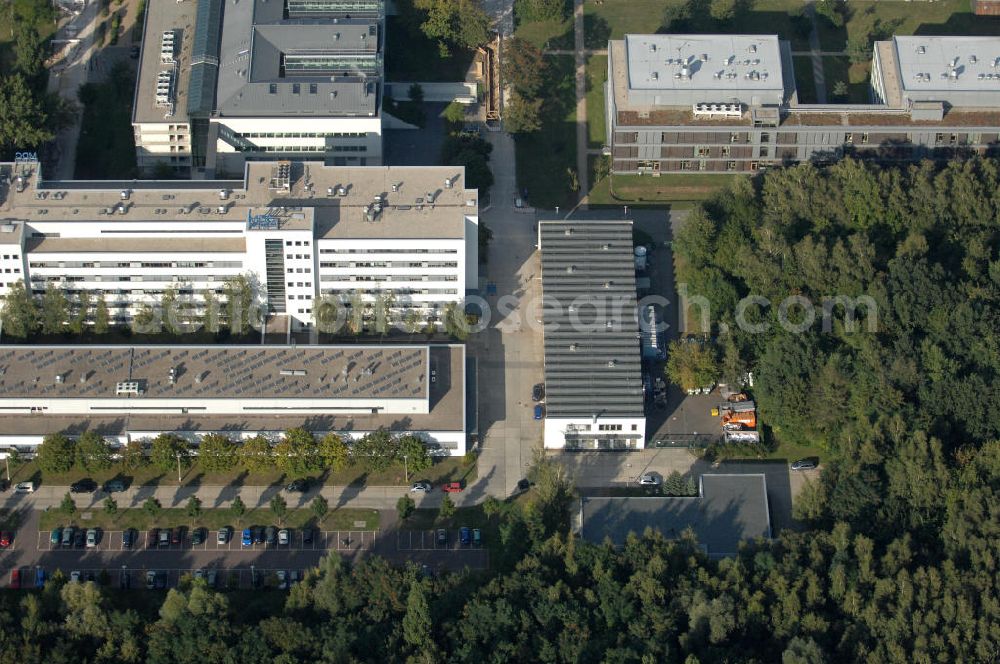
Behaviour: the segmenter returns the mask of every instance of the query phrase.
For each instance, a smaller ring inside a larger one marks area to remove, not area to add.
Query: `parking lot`
[[[303,542],[303,533],[298,530],[290,530],[290,541],[288,545],[259,543],[244,547],[241,542],[241,531],[234,531],[225,544],[220,544],[217,539],[217,530],[208,530],[204,543],[193,545],[190,531],[185,531],[181,543],[164,545],[151,541],[149,532],[138,532],[138,541],[130,549],[123,546],[123,531],[100,531],[96,547],[81,550],[86,551],[140,551],[144,550],[171,551],[197,551],[257,553],[269,550],[294,551],[323,551],[331,549],[342,551],[356,551],[360,549],[370,549],[374,546],[376,531],[314,531],[312,542]],[[69,551],[82,549],[51,543],[49,532],[37,532],[37,551]]]
[[[125,590],[147,590],[148,573],[153,572],[159,577],[163,588],[177,587],[183,577],[200,575],[213,587],[220,590],[250,589],[263,587],[283,590],[288,588],[279,588],[278,572],[285,572],[288,586],[293,583],[292,574],[297,575],[295,581],[300,581],[304,576],[306,569],[268,568],[255,566],[237,567],[215,567],[188,569],[144,568],[127,568],[111,569],[81,566],[61,570],[67,578],[75,571],[80,573],[81,581],[92,581]],[[34,588],[36,581],[36,567],[19,567],[16,574],[11,570],[6,571],[0,585],[4,587],[18,586],[22,588]],[[44,568],[46,580],[52,575],[53,569]]]
[[[424,530],[413,531],[403,530],[397,532],[397,548],[401,551],[427,551],[431,550],[446,551],[475,551],[480,547],[474,547],[470,545],[462,546],[460,542],[459,534],[457,530],[446,531],[448,540],[443,544],[438,542],[436,530]]]

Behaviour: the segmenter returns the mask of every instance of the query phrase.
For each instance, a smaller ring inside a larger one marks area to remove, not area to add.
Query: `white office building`
[[[302,427],[318,436],[333,432],[351,441],[381,428],[395,435],[412,434],[422,439],[434,455],[464,455],[466,448],[465,351],[464,345],[294,346],[226,345],[196,346],[8,346],[0,348],[0,445],[30,452],[49,434],[62,433],[73,437],[90,430],[121,446],[132,441],[149,441],[162,433],[177,434],[196,444],[207,433],[223,434],[237,441],[261,434],[276,441],[289,428]]]
[[[333,165],[377,165],[382,164],[383,0],[246,0],[234,3],[218,0],[148,3],[133,115],[138,165],[147,174],[160,163],[197,177],[217,177],[241,172],[246,161],[290,158],[320,160]]]
[[[554,449],[592,450],[644,449],[646,430],[635,279],[631,221],[539,221],[538,228],[542,273],[545,400],[544,447]]]
[[[255,300],[271,315],[285,315],[293,332],[313,328],[315,300],[329,294],[346,308],[363,302],[369,315],[374,302],[387,301],[400,320],[412,311],[421,322],[436,321],[449,302],[462,303],[467,291],[478,288],[478,192],[464,188],[464,170],[459,167],[331,167],[316,163],[248,162],[243,180],[218,181],[44,182],[37,163],[0,164],[0,178],[8,185],[0,189],[0,297],[18,280],[39,297],[50,281],[62,288],[72,303],[80,291],[105,298],[116,321],[127,324],[142,303],[157,303],[168,287],[197,314],[209,290],[222,302],[226,280],[244,274],[254,287]]]

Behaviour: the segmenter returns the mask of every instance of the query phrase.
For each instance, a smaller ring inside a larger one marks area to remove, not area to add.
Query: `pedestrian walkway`
[[[400,496],[411,495],[418,507],[437,508],[446,494],[438,488],[428,493],[412,492],[405,486],[320,486],[303,493],[285,491],[282,485],[252,486],[231,484],[225,485],[142,486],[111,494],[119,508],[139,508],[150,498],[155,498],[163,508],[183,508],[193,495],[201,501],[203,509],[230,507],[238,495],[248,509],[267,508],[275,494],[284,497],[290,509],[308,507],[315,497],[320,495],[326,498],[331,509],[342,507],[380,509],[394,509]],[[0,506],[7,509],[30,508],[41,509],[58,507],[69,490],[68,486],[43,486],[29,494],[12,493],[5,496]],[[91,493],[71,494],[79,510],[101,509],[108,494],[102,491]],[[448,494],[457,506],[471,506],[483,498],[482,492],[466,490],[462,492]]]
[[[818,35],[818,26],[815,11],[815,2],[808,2],[805,6],[806,12],[811,22],[812,28],[809,35],[810,54],[812,61],[812,67],[815,84],[816,98],[816,102],[820,104],[827,104],[827,94],[824,69],[823,68],[822,53]]]
[[[584,11],[583,0],[574,0],[574,42],[576,98],[576,131],[577,153],[577,175],[580,197],[577,206],[586,209],[587,195],[589,191],[589,179],[587,154],[588,142],[586,95],[586,57],[584,33]]]

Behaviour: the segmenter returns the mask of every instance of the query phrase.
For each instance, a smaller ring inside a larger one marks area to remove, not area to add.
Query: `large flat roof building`
[[[384,34],[384,0],[321,0],[310,2],[189,0],[147,12],[133,119],[139,167],[147,171],[158,163],[209,174],[238,173],[246,159],[320,158],[336,165],[377,165],[381,163],[381,112]]]
[[[293,330],[312,328],[314,301],[330,294],[347,307],[355,297],[370,304],[380,297],[391,297],[394,313],[416,313],[421,321],[432,320],[446,303],[460,301],[478,285],[478,199],[476,189],[465,189],[462,167],[331,167],[319,163],[249,162],[242,180],[202,181],[48,182],[41,180],[38,163],[0,164],[0,179],[10,184],[0,190],[0,296],[16,281],[38,296],[50,282],[62,288],[72,303],[82,292],[105,297],[116,322],[127,324],[142,303],[156,303],[168,287],[199,309],[209,292],[221,302],[227,278],[249,274],[268,313],[288,315]]]
[[[196,441],[206,433],[223,433],[237,439],[260,434],[275,436],[292,427],[302,427],[321,435],[332,431],[353,439],[379,428],[419,435],[441,455],[465,453],[465,350],[463,345],[420,346],[398,345],[363,346],[84,346],[0,346],[0,443],[29,447],[39,444],[46,434],[61,432],[76,435],[90,429],[120,443],[151,438],[166,431]]]
[[[771,165],[810,160],[830,160],[848,154],[885,160],[948,159],[964,154],[996,154],[1000,149],[1000,37],[944,36],[900,36],[874,43],[868,104],[806,103],[798,95],[789,44],[772,35],[627,35],[623,40],[610,40],[606,89],[607,143],[614,173],[655,175],[662,172],[752,172]]]
[[[545,399],[544,447],[578,449],[634,449],[644,447],[645,425],[631,221],[539,221],[538,228],[542,271]]]
[[[716,558],[737,555],[741,541],[772,537],[765,476],[761,474],[703,474],[699,481],[699,495],[695,497],[587,497],[581,498],[582,538],[599,544],[608,538],[615,546],[623,546],[630,534],[641,536],[648,527],[668,539],[678,539],[686,529],[691,529],[701,546],[710,557]]]

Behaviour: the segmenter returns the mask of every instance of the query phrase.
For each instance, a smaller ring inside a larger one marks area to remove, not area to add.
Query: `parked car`
[[[243,529],[242,534],[242,538],[241,542],[242,546],[247,547],[251,546],[253,543],[253,537],[251,528],[248,527]]]
[[[61,543],[62,529],[63,528],[57,527],[53,528],[50,534],[50,545],[57,546]]]
[[[442,485],[442,491],[449,493],[457,493],[462,491],[463,487],[461,482],[449,482]]]
[[[255,527],[253,530],[253,544],[263,544],[265,541],[265,531],[264,527]]]
[[[78,570],[74,570],[70,572],[70,577],[69,581],[72,583],[79,583],[81,579],[81,572]]]
[[[304,545],[308,544],[310,546],[313,542],[313,536],[314,532],[312,528],[308,527],[304,527],[301,532],[302,532],[302,540]]]
[[[443,529],[438,529],[436,538],[438,546],[446,546],[448,542],[448,537],[447,530]]]
[[[131,59],[138,59],[140,53],[140,49],[138,45],[133,45],[130,49],[129,55]]]
[[[296,479],[289,483],[285,488],[286,491],[291,492],[306,492],[309,487],[309,482],[305,479]]]
[[[157,546],[159,542],[159,528],[151,528],[148,534],[147,540],[146,542],[147,548],[153,548]]]
[[[170,543],[176,545],[180,545],[183,543],[184,535],[184,527],[182,526],[173,529],[171,535]]]
[[[91,528],[86,531],[86,548],[94,548],[97,546],[99,533],[96,528]]]
[[[649,472],[640,476],[639,480],[639,484],[645,486],[658,486],[662,484],[662,477],[659,473]]]
[[[0,532],[0,548],[7,548],[11,545],[12,539],[12,533],[5,531]]]
[[[273,526],[267,526],[265,533],[265,543],[270,546],[275,545],[277,538],[277,529]]]
[[[157,575],[156,571],[151,570],[147,571],[146,578],[146,589],[150,590],[154,589],[156,585]]]
[[[134,545],[137,534],[136,529],[128,528],[123,531],[122,538],[122,545],[124,549],[131,549]]]
[[[460,545],[466,547],[471,545],[471,531],[469,527],[462,526],[459,531],[459,535]]]
[[[206,538],[206,532],[204,528],[199,527],[192,530],[192,545],[199,545],[204,543]]]
[[[70,491],[74,493],[90,493],[96,491],[97,487],[97,484],[93,479],[85,478],[73,483],[70,487]]]
[[[14,488],[15,493],[33,493],[36,489],[36,483],[32,481],[27,481],[25,482],[21,482],[16,484]]]
[[[539,404],[534,406],[533,413],[533,420],[542,420],[545,413],[545,409],[543,405]]]
[[[75,531],[73,539],[73,544],[75,548],[82,548],[85,546],[86,538],[86,532],[82,528]]]
[[[276,574],[278,585],[278,590],[286,590],[288,587],[288,576],[286,570],[278,570]]]
[[[533,386],[532,391],[532,401],[537,402],[542,401],[544,398],[545,392],[543,383],[540,383]]]
[[[208,587],[216,587],[217,581],[217,572],[213,567],[207,571],[206,580]]]
[[[122,492],[126,490],[126,487],[124,481],[116,479],[106,481],[103,487],[103,491],[107,493]]]
[[[432,484],[428,481],[419,481],[412,484],[410,492],[422,492],[426,493],[432,491]]]
[[[66,547],[72,546],[74,538],[75,532],[75,528],[72,526],[68,526],[63,529],[62,533],[62,537],[61,546]]]
[[[193,578],[197,580],[198,579],[204,579],[205,575],[205,571],[203,568],[199,568],[193,571]]]
[[[819,463],[819,457],[809,457],[807,458],[801,459],[791,464],[791,469],[797,471],[814,469],[818,467]]]
[[[169,547],[172,539],[172,529],[168,528],[164,528],[159,530],[158,546],[163,547]]]
[[[231,534],[231,530],[228,526],[224,526],[220,528],[217,534],[217,544],[222,545],[228,544]]]
[[[42,588],[45,582],[46,576],[44,569],[40,567],[36,568],[35,581],[35,586],[38,588]]]
[[[482,541],[481,530],[478,528],[474,528],[472,531],[472,540],[473,546],[478,547],[482,546]]]
[[[20,570],[16,568],[11,570],[10,579],[10,589],[19,589],[21,584],[20,575]]]
[[[290,585],[297,583],[301,580],[301,576],[299,570],[291,570],[289,574],[289,581]]]
[[[89,582],[95,581],[95,576],[93,571],[88,571],[86,572],[85,573],[85,577],[86,581],[91,581]]]
[[[155,585],[156,589],[165,589],[167,582],[167,572],[158,572],[155,578]]]
[[[286,546],[290,544],[290,530],[283,528],[278,531],[277,541],[280,546]]]

